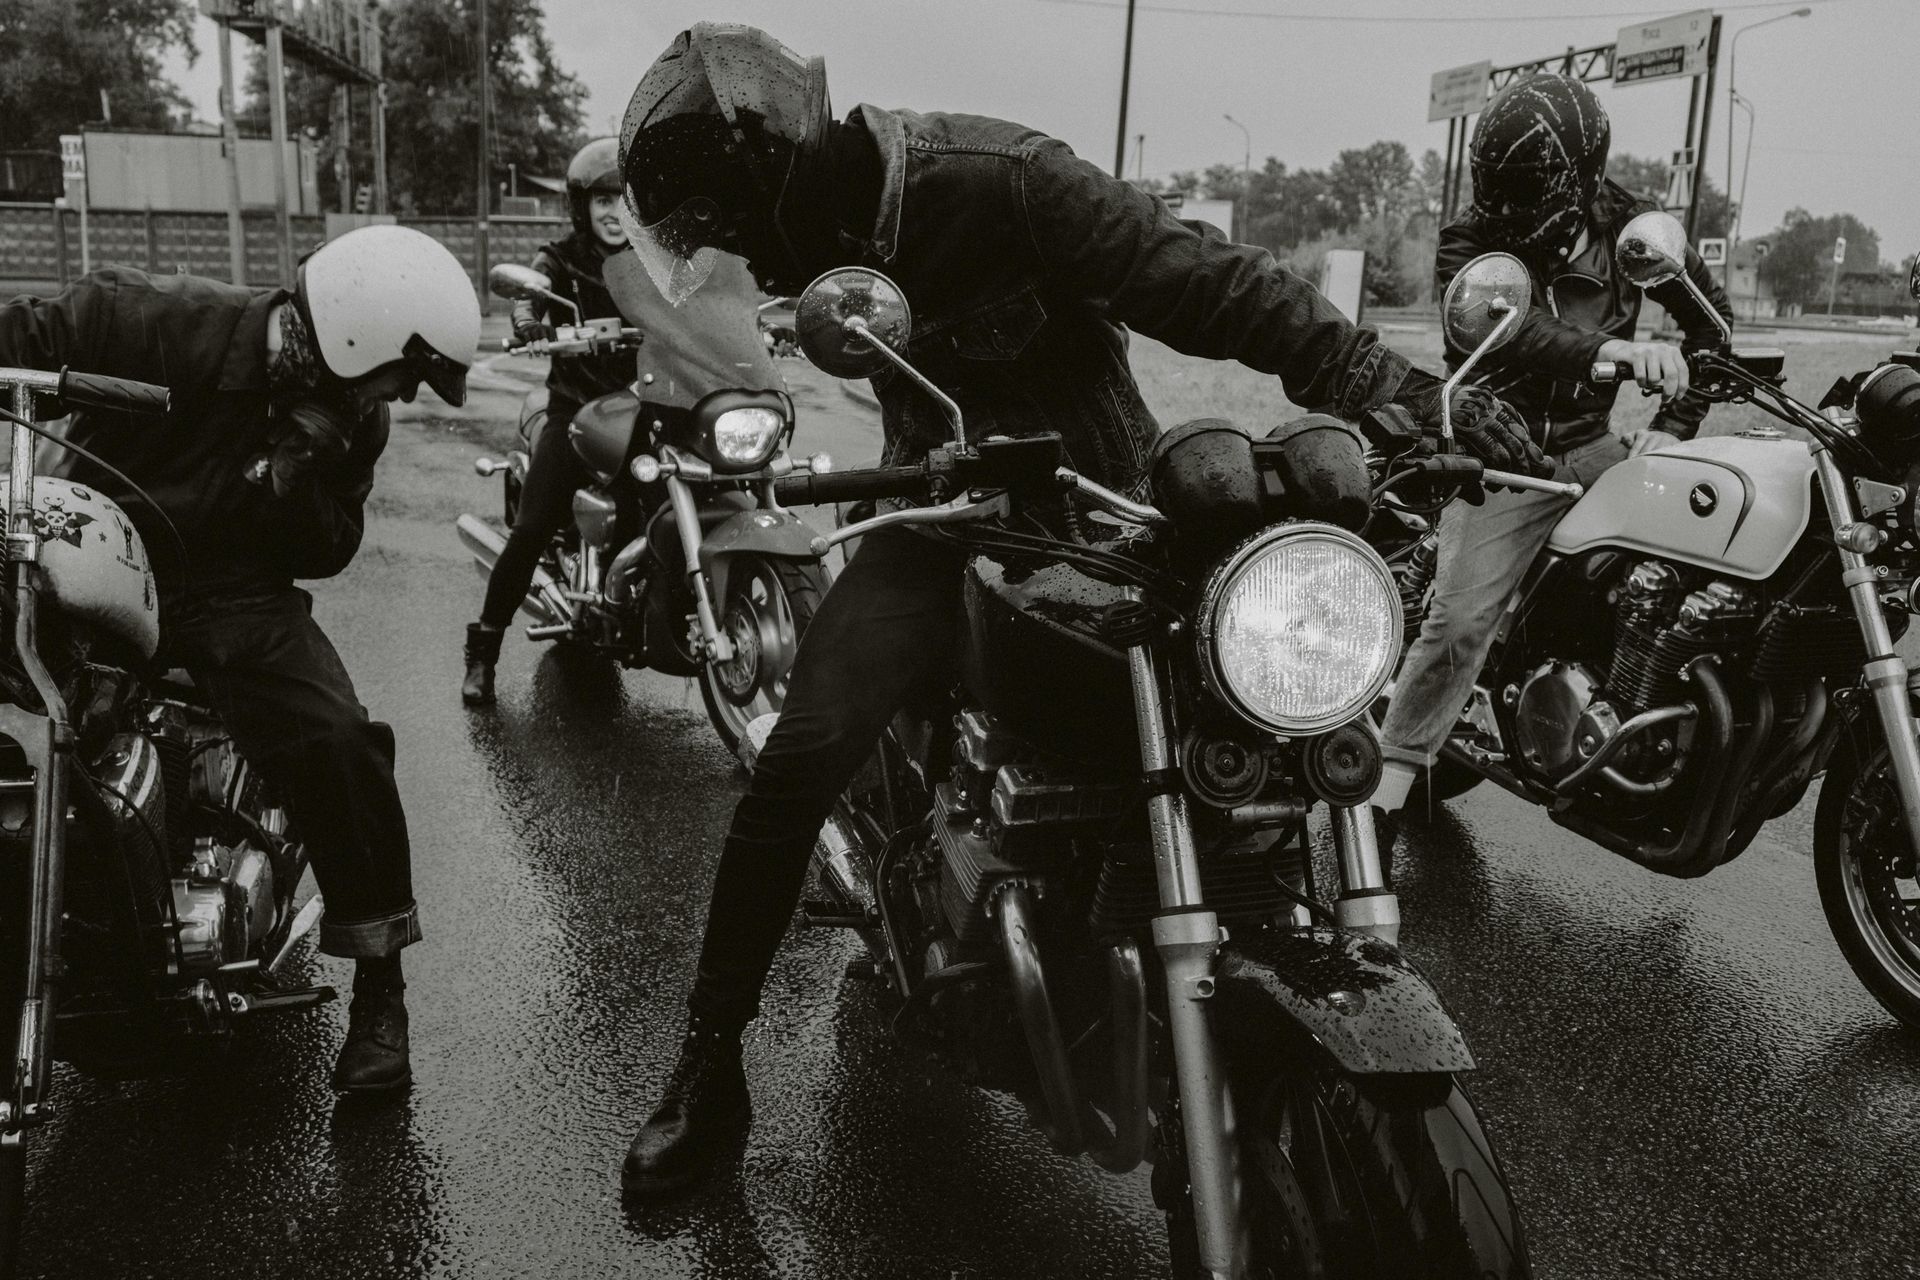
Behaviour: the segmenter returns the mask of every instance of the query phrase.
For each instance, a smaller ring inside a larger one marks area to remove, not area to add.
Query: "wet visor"
[[[629,246],[640,260],[658,291],[672,307],[683,305],[707,280],[718,261],[721,224],[719,205],[705,197],[690,197],[661,219],[643,227],[634,216],[631,193],[621,206],[621,222],[627,233]]]

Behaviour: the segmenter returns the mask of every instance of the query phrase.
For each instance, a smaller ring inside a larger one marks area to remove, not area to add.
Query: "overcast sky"
[[[1424,121],[1431,73],[1486,58],[1498,65],[1609,42],[1626,23],[1680,12],[1678,7],[1639,8],[1630,0],[1141,0],[1136,29],[1126,172],[1134,173],[1134,136],[1144,134],[1145,171],[1154,174],[1242,160],[1243,135],[1221,117],[1231,113],[1249,127],[1255,165],[1271,154],[1292,167],[1323,167],[1342,149],[1396,137],[1415,153],[1444,149],[1447,126]],[[1050,132],[1105,166],[1114,160],[1125,0],[545,0],[559,62],[588,85],[591,124],[613,131],[639,73],[675,33],[698,20],[738,20],[760,25],[801,53],[825,55],[836,110],[861,103],[998,115]],[[1706,161],[1717,185],[1726,185],[1726,46],[1740,28],[1806,5],[1812,16],[1782,20],[1739,40],[1737,86],[1758,112],[1742,238],[1776,227],[1786,208],[1852,212],[1881,233],[1882,257],[1895,262],[1920,246],[1920,0],[1807,0],[1773,5],[1740,0],[1723,5],[1723,54]],[[1688,81],[1597,89],[1612,117],[1614,150],[1664,156],[1684,143]],[[205,118],[215,115],[218,78],[211,24],[202,18],[200,62],[177,73]],[[1742,114],[1736,147],[1735,192],[1747,138]]]

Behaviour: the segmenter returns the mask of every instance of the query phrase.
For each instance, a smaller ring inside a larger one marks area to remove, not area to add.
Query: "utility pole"
[[[1716,14],[1712,19],[1708,40],[1706,69],[1699,99],[1699,133],[1697,139],[1690,139],[1694,146],[1694,161],[1690,195],[1685,221],[1689,242],[1697,239],[1697,222],[1701,188],[1705,185],[1706,144],[1710,131],[1722,19]],[[1728,126],[1731,138],[1731,115],[1729,111]]]
[[[231,282],[236,285],[246,285],[245,245],[239,157],[240,139],[236,116],[231,26],[223,23],[218,26],[217,41],[221,75],[220,103],[222,118],[223,148],[226,157],[229,246]]]
[[[476,214],[476,250],[478,279],[484,283],[489,269],[488,252],[488,216],[490,204],[489,119],[490,78],[488,24],[488,0],[476,0],[477,31],[476,67],[477,97]],[[486,301],[488,295],[483,283],[479,288],[483,311],[488,309]]]
[[[1131,57],[1135,22],[1136,0],[1128,0],[1123,57],[1123,67],[1114,171],[1115,178],[1124,178],[1124,155],[1126,139],[1128,102],[1130,87]]]
[[[1236,205],[1236,220],[1239,224],[1236,240],[1244,244],[1249,240],[1250,228],[1250,200],[1251,196],[1250,175],[1251,142],[1250,132],[1245,125],[1230,114],[1225,114],[1223,118],[1241,130],[1244,142],[1242,191]]]
[[[282,27],[277,19],[265,26],[265,41],[269,88],[271,129],[280,283],[290,287],[294,282],[294,261],[290,215],[286,155],[288,140]]]

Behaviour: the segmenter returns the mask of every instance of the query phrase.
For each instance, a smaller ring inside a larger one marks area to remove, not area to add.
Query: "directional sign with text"
[[[1701,75],[1706,68],[1707,50],[1713,19],[1712,10],[1702,9],[1647,23],[1638,23],[1621,28],[1617,36],[1614,65],[1614,82],[1619,85]]]
[[[1435,73],[1431,80],[1428,121],[1433,122],[1468,116],[1479,112],[1487,101],[1492,63],[1488,60]]]

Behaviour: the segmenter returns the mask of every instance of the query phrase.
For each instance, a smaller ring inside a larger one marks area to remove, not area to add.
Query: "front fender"
[[[1259,1040],[1275,1034],[1291,1038],[1305,1035],[1345,1071],[1358,1074],[1453,1072],[1469,1070],[1475,1065],[1458,1026],[1432,987],[1393,947],[1370,935],[1318,927],[1310,929],[1268,930],[1235,938],[1220,949],[1215,973],[1215,1024],[1225,1038]]]
[[[816,563],[820,558],[813,545],[818,536],[812,528],[790,512],[766,509],[738,512],[706,534],[699,551],[699,562],[711,585],[712,596],[717,608],[725,608],[728,567],[733,557],[749,554]]]

